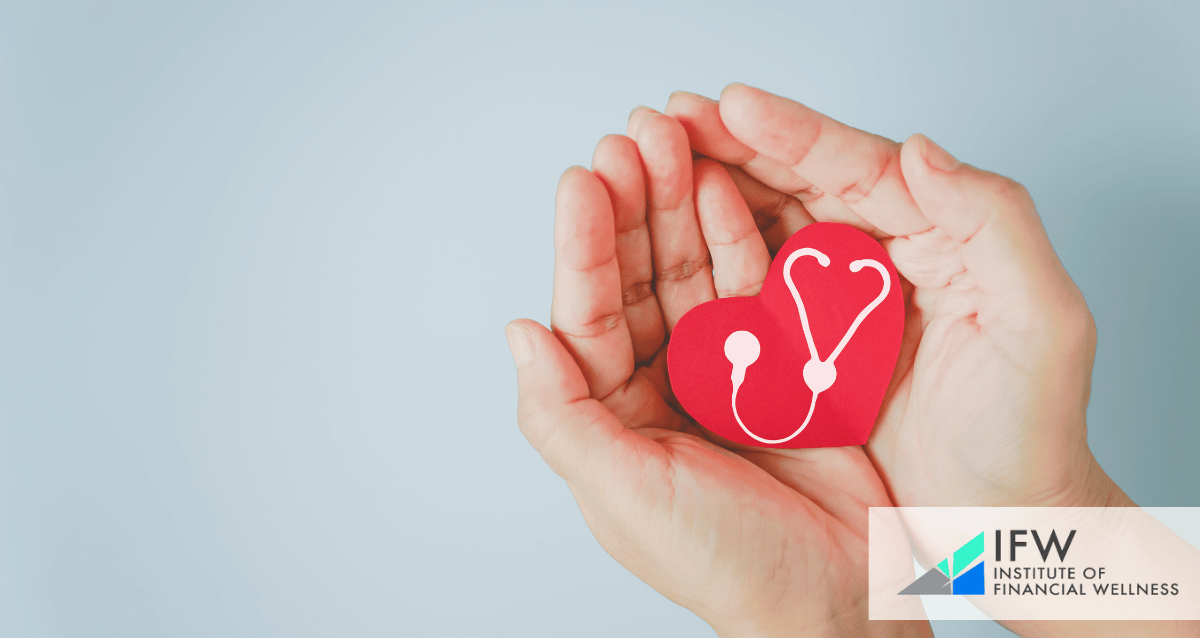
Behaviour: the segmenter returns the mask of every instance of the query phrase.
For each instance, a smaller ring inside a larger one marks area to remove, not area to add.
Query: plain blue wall
[[[627,112],[638,103],[660,107],[675,88],[713,94],[735,79],[791,96],[846,122],[897,139],[923,131],[961,158],[1009,175],[1030,187],[1062,258],[1089,300],[1101,333],[1089,427],[1093,448],[1108,471],[1142,504],[1200,506],[1197,426],[1200,197],[1200,56],[1195,5],[1090,3],[990,7],[931,1],[904,9],[881,3],[512,4],[212,2],[169,8],[150,2],[5,3],[0,18],[0,634],[7,636],[687,636],[712,634],[705,625],[626,573],[593,541],[564,485],[526,444],[514,424],[515,384],[501,327],[514,316],[548,319],[553,191],[565,166],[588,163],[596,140],[623,129]],[[940,635],[979,635],[984,626],[944,624]]]

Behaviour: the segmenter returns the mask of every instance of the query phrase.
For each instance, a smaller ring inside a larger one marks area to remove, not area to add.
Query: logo
[[[899,595],[984,595],[984,562],[981,558],[984,551],[984,534],[982,532],[952,553],[951,557],[942,561],[899,593]]]

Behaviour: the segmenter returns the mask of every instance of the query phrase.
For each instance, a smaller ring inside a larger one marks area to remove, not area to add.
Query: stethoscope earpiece
[[[746,434],[758,441],[767,444],[777,444],[789,441],[806,428],[814,412],[818,395],[832,386],[838,376],[834,362],[866,316],[885,299],[890,290],[890,274],[877,260],[862,259],[851,262],[849,269],[856,274],[866,266],[876,269],[883,277],[883,287],[879,295],[861,311],[829,357],[823,361],[819,357],[811,332],[805,308],[790,273],[792,265],[801,256],[813,256],[822,267],[829,267],[830,259],[815,248],[805,247],[794,251],[788,256],[783,269],[783,276],[797,307],[810,356],[803,369],[803,380],[812,393],[812,398],[807,415],[799,428],[785,438],[771,440],[756,435],[744,425],[737,411],[737,394],[745,378],[747,368],[757,360],[761,352],[761,346],[756,336],[745,330],[735,331],[728,336],[724,345],[725,355],[733,366],[731,377],[732,385],[732,409],[736,420]]]

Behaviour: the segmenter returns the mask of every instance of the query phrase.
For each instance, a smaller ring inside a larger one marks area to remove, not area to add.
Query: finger
[[[522,319],[511,322],[505,330],[516,366],[518,385],[518,421],[523,434],[554,471],[568,481],[593,478],[597,468],[611,469],[615,461],[621,459],[620,448],[639,444],[632,437],[638,436],[624,428],[616,418],[598,402],[589,398],[589,388],[582,372],[567,350],[552,333],[534,321]]]
[[[610,135],[600,141],[593,156],[592,170],[606,186],[612,204],[616,237],[616,251],[621,283],[621,294],[627,326],[631,338],[635,361],[648,361],[661,346],[666,334],[663,319],[653,285],[653,268],[649,230],[646,218],[646,194],[644,174],[636,143],[626,136]]]
[[[755,223],[771,254],[777,252],[786,240],[799,230],[815,221],[798,199],[780,192],[766,185],[737,167],[726,166],[727,172],[754,218]]]
[[[713,279],[717,297],[752,296],[759,293],[771,262],[771,257],[747,205],[722,164],[712,159],[699,159],[694,164],[694,187],[697,215],[713,266]]]
[[[803,212],[805,220],[815,219],[821,221],[847,223],[868,232],[874,232],[875,228],[860,217],[845,203],[836,198],[823,196],[823,192],[794,171],[786,164],[757,152],[736,139],[729,131],[721,119],[718,103],[705,97],[685,92],[676,92],[670,97],[665,112],[678,118],[687,131],[692,148],[706,156],[740,168],[764,185],[794,199],[803,205],[790,208]],[[805,225],[785,218],[786,225],[797,228]]]
[[[627,129],[626,133],[629,138],[636,138],[638,128],[645,117],[658,112],[646,106],[637,106],[631,111],[627,121]]]
[[[721,121],[717,102],[706,97],[678,90],[670,96],[664,112],[678,120],[687,133],[691,147],[701,154],[727,164],[738,166],[764,183],[784,193],[793,194],[801,191],[810,185],[786,165],[771,158],[759,154],[732,136]]]
[[[914,135],[904,143],[901,160],[904,178],[923,214],[954,240],[963,244],[960,253],[971,283],[982,293],[976,322],[985,328],[1003,328],[1014,349],[1036,351],[1047,346],[1030,335],[1082,343],[1092,339],[1091,318],[1083,298],[1056,256],[1027,190],[1008,178],[961,163],[923,135]]]
[[[566,170],[561,178],[556,198],[554,288],[551,312],[551,325],[577,362],[594,397],[603,398],[630,378],[634,367],[632,344],[623,311],[620,274],[616,254],[613,210],[605,186],[594,174],[579,166]]]
[[[709,257],[694,209],[691,153],[685,131],[675,118],[652,112],[640,122],[636,139],[647,177],[647,204],[655,277],[655,287],[668,332],[683,314],[697,305],[715,298]]]
[[[847,126],[796,102],[741,84],[728,85],[722,94],[719,109],[722,121],[735,138],[752,149],[787,165],[822,191],[820,197],[833,197],[847,204],[854,213],[886,235],[899,236],[919,233],[933,226],[921,213],[909,192],[900,169],[900,145],[890,140]],[[811,200],[804,203],[812,210]]]

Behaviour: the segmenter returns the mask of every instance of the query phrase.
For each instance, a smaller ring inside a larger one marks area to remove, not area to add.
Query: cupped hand
[[[766,275],[771,253],[794,228],[812,221],[801,215],[763,233],[727,170],[714,160],[693,160],[686,131],[673,117],[641,108],[630,117],[630,136],[608,136],[598,143],[591,170],[575,167],[562,175],[556,200],[554,290],[550,331],[530,320],[515,320],[506,330],[518,371],[520,428],[553,470],[566,480],[591,531],[612,556],[664,595],[699,614],[722,636],[779,635],[864,635],[875,632],[928,632],[928,624],[866,623],[866,507],[890,505],[885,488],[862,448],[787,450],[736,448],[708,435],[676,407],[665,370],[667,335],[682,315],[696,305],[718,297],[757,294]]]
[[[1080,505],[1128,504],[1128,500],[1104,473],[1088,449],[1085,418],[1096,339],[1094,323],[1083,298],[1055,254],[1028,192],[1010,179],[963,164],[924,136],[914,135],[902,144],[846,126],[796,102],[736,83],[726,88],[719,103],[686,92],[673,95],[665,111],[684,124],[695,152],[730,165],[767,238],[779,242],[810,218],[851,224],[879,238],[905,281],[906,329],[898,365],[867,449],[894,502],[899,506]]]

